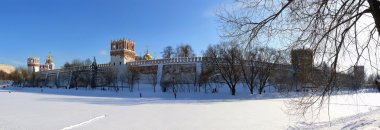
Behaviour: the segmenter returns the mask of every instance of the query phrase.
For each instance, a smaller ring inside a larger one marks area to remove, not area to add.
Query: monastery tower
[[[131,40],[125,39],[119,39],[121,40],[111,41],[111,49],[110,53],[111,57],[111,62],[110,64],[114,66],[119,65],[119,66],[128,63],[126,62],[130,62],[135,61],[135,56],[136,58],[135,51],[135,42]]]
[[[40,70],[40,59],[35,57],[29,57],[27,60],[28,71],[31,72],[39,72]]]
[[[54,70],[55,68],[54,59],[52,55],[49,55],[46,59],[46,61],[44,65],[41,65],[40,63],[40,59],[36,57],[29,57],[27,60],[28,71],[31,72],[37,72],[41,71]]]
[[[54,59],[52,55],[49,55],[46,59],[45,65],[40,67],[43,68],[45,70],[54,70],[55,68]]]

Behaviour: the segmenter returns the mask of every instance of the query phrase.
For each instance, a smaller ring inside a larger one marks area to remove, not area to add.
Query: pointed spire
[[[93,62],[96,63],[96,59],[94,55]]]

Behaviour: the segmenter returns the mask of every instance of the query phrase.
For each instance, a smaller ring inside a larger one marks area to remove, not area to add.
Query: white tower
[[[40,59],[35,57],[30,57],[27,59],[28,71],[31,72],[39,72],[40,70]]]

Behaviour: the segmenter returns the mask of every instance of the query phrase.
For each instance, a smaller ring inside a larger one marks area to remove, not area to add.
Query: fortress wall
[[[196,74],[196,64],[173,64],[171,65],[164,65],[163,68],[163,72],[161,82],[169,82],[186,83],[193,83],[195,82]]]
[[[155,77],[156,79],[157,77],[157,71],[158,67],[157,65],[154,65],[150,66],[140,66],[138,67],[139,71],[139,78],[138,83],[147,84],[152,84]]]
[[[127,69],[131,66],[138,68],[138,79],[134,82],[141,84],[150,84],[154,83],[154,78],[158,79],[157,80],[157,84],[168,82],[175,82],[179,84],[194,84],[201,77],[197,77],[202,71],[206,71],[208,69],[213,69],[205,62],[201,62],[202,58],[194,58],[194,62],[185,62],[193,59],[191,58],[176,58],[172,59],[165,59],[142,61],[130,62],[121,66],[116,66],[108,64],[98,64],[98,68],[97,85],[101,86],[105,86],[105,80],[103,76],[103,72],[106,72],[107,68],[111,67],[115,67],[118,81],[117,86],[120,86],[122,81],[124,82],[124,86],[127,84],[126,73],[128,73]],[[91,71],[93,66],[79,66],[75,67],[68,68],[64,70],[59,70],[45,71],[41,73],[54,73],[59,72],[58,80],[58,84],[60,87],[64,86],[68,86],[70,79],[70,73],[73,72],[73,74],[78,74],[84,77],[92,76]],[[275,71],[273,75],[270,80],[277,82],[280,80],[285,80],[280,82],[286,84],[293,75],[291,66],[284,65],[280,65]],[[55,76],[48,76],[49,84],[52,84],[56,81]],[[210,75],[214,78],[222,80],[220,79],[222,78],[214,73]],[[42,82],[44,83],[46,76],[42,74],[40,76]],[[88,83],[79,83],[76,85],[81,86]],[[162,70],[157,70],[162,67]],[[119,79],[124,77],[124,80]],[[161,76],[159,73],[162,71]],[[122,70],[120,68],[126,68]],[[90,73],[90,75],[87,74]],[[160,77],[160,79],[157,78]]]

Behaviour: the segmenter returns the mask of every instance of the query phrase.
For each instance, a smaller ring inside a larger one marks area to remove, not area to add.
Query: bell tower
[[[45,66],[45,70],[54,70],[55,68],[54,59],[52,55],[50,54],[46,59]]]
[[[39,72],[40,70],[40,59],[36,57],[29,57],[27,60],[28,71],[31,72]]]
[[[128,62],[136,61],[135,60],[135,56],[136,58],[135,51],[135,42],[131,40],[127,39],[118,39],[120,40],[111,41],[111,49],[110,54],[111,58],[111,62],[110,64],[114,66],[126,64]]]

